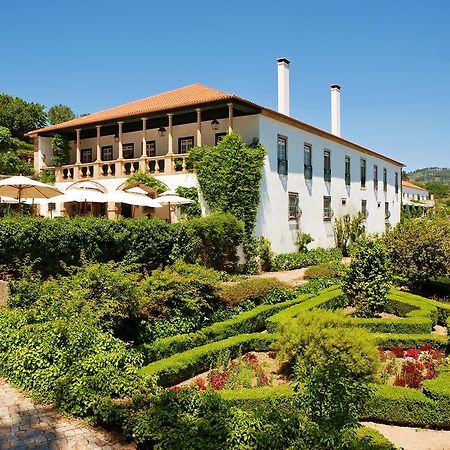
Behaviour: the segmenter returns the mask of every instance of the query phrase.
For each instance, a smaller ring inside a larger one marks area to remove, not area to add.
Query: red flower
[[[259,377],[260,379],[261,384],[266,385],[268,385],[270,380],[267,374],[263,373],[261,373]]]
[[[419,358],[420,352],[418,349],[409,348],[411,349],[407,349],[404,353],[404,357],[409,357],[413,358],[417,360]]]
[[[168,390],[175,391],[175,392],[179,392],[181,391],[181,387],[179,386],[171,386],[173,387],[169,387]]]
[[[225,373],[224,373],[219,376],[215,377],[210,380],[210,383],[213,389],[215,390],[219,390],[224,388],[225,387],[226,379],[227,378]]]
[[[399,358],[403,357],[404,352],[401,346],[393,346],[390,350],[394,355],[395,357]]]
[[[394,385],[397,386],[403,387],[406,386],[406,381],[402,378],[401,378],[398,376],[397,376],[394,382]]]
[[[197,386],[200,390],[206,390],[206,383],[205,379],[201,377],[197,377],[195,380],[195,382]]]

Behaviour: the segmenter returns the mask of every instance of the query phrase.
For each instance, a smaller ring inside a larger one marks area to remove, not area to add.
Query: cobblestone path
[[[124,443],[120,436],[100,429],[84,425],[81,421],[63,416],[55,411],[51,406],[36,405],[24,395],[12,387],[5,381],[0,379],[0,449],[12,449],[16,450],[35,449],[44,450],[55,449],[88,450],[92,449],[113,450],[133,450],[137,448],[132,444]]]

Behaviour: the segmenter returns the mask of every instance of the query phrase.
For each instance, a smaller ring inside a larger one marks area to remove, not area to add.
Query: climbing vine
[[[247,145],[238,134],[234,132],[226,136],[215,146],[204,146],[191,149],[189,159],[195,169],[205,201],[213,211],[229,212],[244,222],[244,230],[245,234],[244,249],[247,259],[247,270],[252,271],[255,265],[255,258],[257,254],[257,244],[253,236],[260,196],[260,185],[263,163],[266,152],[262,144]]]
[[[189,219],[196,217],[200,217],[202,212],[199,200],[198,189],[197,187],[188,187],[180,186],[176,188],[176,193],[180,196],[194,201],[190,204],[180,205],[181,212]]]
[[[52,164],[56,166],[64,165],[69,163],[69,153],[70,149],[68,140],[64,137],[58,134],[55,134],[52,139]]]
[[[164,183],[155,178],[147,173],[141,171],[137,171],[127,179],[127,184],[140,183],[144,185],[148,186],[156,190],[158,194],[160,194],[168,190],[168,186]]]

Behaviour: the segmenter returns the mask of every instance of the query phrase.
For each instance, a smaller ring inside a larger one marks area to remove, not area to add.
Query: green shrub
[[[224,304],[231,307],[250,301],[258,303],[271,291],[274,289],[287,289],[288,285],[274,278],[253,278],[237,282],[223,285],[220,292],[220,297]]]
[[[234,336],[226,339],[201,346],[169,357],[149,364],[141,369],[140,374],[147,376],[157,376],[160,386],[169,386],[178,383],[199,373],[210,369],[215,363],[220,355],[227,354],[231,358],[235,357],[239,354],[252,350],[267,350],[275,337],[265,333],[254,334],[243,334]]]
[[[328,314],[324,321],[321,312],[311,312],[297,318],[296,323],[291,323],[291,327],[296,329],[296,337],[292,337],[292,330],[281,329],[281,339],[278,343],[282,355],[288,353],[296,358],[294,390],[294,396],[299,408],[306,417],[300,422],[302,440],[308,444],[307,448],[332,449],[346,449],[354,440],[360,411],[372,393],[368,383],[374,380],[380,364],[377,348],[370,340],[367,332],[355,328],[345,327],[346,323],[339,323],[340,327],[336,327],[336,322],[341,320]],[[287,331],[290,336],[284,336]]]
[[[230,213],[214,213],[208,216],[193,219],[188,222],[188,226],[197,240],[197,253],[204,264],[212,268],[219,270],[235,271],[237,266],[238,259],[237,252],[237,248],[243,241],[243,224],[239,221]]]
[[[386,303],[386,297],[389,291],[391,283],[391,276],[389,260],[386,249],[382,243],[375,240],[368,240],[366,239],[359,242],[354,248],[349,269],[344,279],[343,289],[350,300],[351,305],[355,306],[357,315],[361,317],[372,317],[377,313],[383,311]]]
[[[240,314],[226,321],[215,323],[194,333],[183,334],[160,339],[150,344],[144,344],[141,349],[145,355],[147,361],[155,361],[162,358],[166,358],[177,353],[211,342],[222,340],[235,335],[240,334],[256,332],[264,330],[267,317],[299,301],[299,299],[292,299],[281,303],[260,305],[249,311]]]
[[[176,188],[176,192],[178,195],[194,201],[190,204],[180,205],[180,209],[182,214],[186,216],[186,218],[191,219],[196,217],[200,217],[202,212],[201,207],[199,201],[199,195],[198,188],[194,187],[184,187],[180,186]]]
[[[361,212],[352,218],[349,214],[335,220],[334,227],[334,231],[336,247],[342,251],[343,256],[349,256],[351,245],[355,243],[365,234],[364,216]]]
[[[402,276],[412,287],[421,287],[428,284],[431,279],[442,276],[447,277],[450,272],[450,261],[448,257],[450,250],[450,223],[445,219],[416,218],[397,225],[394,229],[387,233],[385,240],[391,261],[393,261],[395,274]]]
[[[265,237],[261,236],[258,241],[258,253],[260,265],[260,270],[265,271],[271,271],[271,265],[273,254],[271,250],[271,244],[269,240]]]
[[[312,280],[310,279],[325,278],[338,278],[344,272],[344,267],[342,263],[335,261],[336,262],[323,263],[315,266],[311,266],[306,269],[305,274],[305,279]]]
[[[342,257],[341,252],[337,249],[326,249],[318,248],[305,252],[281,254],[277,254],[273,256],[271,264],[271,271],[280,271],[297,269],[317,265],[324,262],[340,260]]]
[[[396,446],[392,443],[380,433],[377,431],[368,427],[361,427],[356,430],[356,442],[354,446],[352,446],[352,450],[396,450]]]

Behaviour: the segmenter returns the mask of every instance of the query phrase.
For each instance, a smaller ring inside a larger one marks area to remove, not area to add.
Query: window
[[[217,145],[221,140],[222,142],[223,138],[228,134],[225,132],[221,132],[219,133],[215,133],[215,145]]]
[[[384,192],[387,192],[387,169],[385,168],[383,168],[383,188]]]
[[[91,163],[92,161],[92,149],[90,148],[88,149],[82,149],[81,152],[81,163]]]
[[[287,138],[283,136],[278,135],[277,140],[277,157],[278,161],[277,168],[278,174],[285,175],[289,174],[288,173],[288,169],[287,150]]]
[[[193,136],[190,136],[186,137],[182,137],[178,139],[178,153],[181,154],[188,153],[189,150],[194,147],[194,138]]]
[[[350,186],[351,182],[351,161],[350,157],[346,156],[345,159],[345,184],[348,188]]]
[[[367,200],[363,199],[362,201],[361,199],[361,211],[364,218],[365,219],[367,219],[368,215],[367,204]]]
[[[385,220],[388,221],[391,215],[390,211],[389,210],[389,202],[385,202]]]
[[[304,173],[305,179],[311,180],[312,178],[312,148],[310,144],[304,144]]]
[[[146,151],[145,155],[151,157],[155,157],[156,155],[156,141],[152,140],[153,141],[146,141]],[[141,144],[141,150],[142,148],[142,142]]]
[[[398,194],[399,190],[399,173],[397,172],[395,172],[395,193]]]
[[[366,160],[362,158],[361,157],[360,164],[360,182],[361,188],[365,188],[366,186]]]
[[[127,144],[123,144],[123,158],[126,159],[130,159],[134,158],[134,145],[133,143],[129,143]]]
[[[324,150],[324,181],[330,183],[331,181],[331,154],[329,150]]]
[[[102,161],[108,161],[113,160],[113,147],[111,146],[105,146],[101,147],[101,157]]]
[[[323,199],[323,220],[326,221],[331,221],[333,214],[331,207],[331,197],[329,196],[324,196]]]
[[[374,190],[377,191],[378,191],[378,166],[376,165],[374,165],[373,180],[374,178]]]
[[[55,211],[56,207],[56,203],[50,202],[48,204],[48,212],[52,212]]]
[[[300,216],[299,199],[299,194],[295,192],[289,192],[289,220],[298,220]]]

